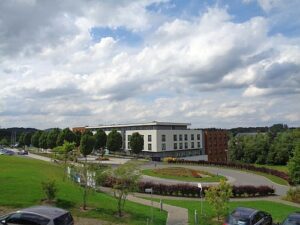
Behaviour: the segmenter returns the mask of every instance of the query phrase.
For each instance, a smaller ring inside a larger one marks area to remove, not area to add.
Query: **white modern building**
[[[80,129],[87,129],[93,131],[100,129],[104,130],[107,134],[113,129],[115,129],[122,134],[123,142],[123,149],[126,151],[130,151],[130,140],[131,136],[134,132],[138,132],[140,134],[144,137],[144,146],[143,153],[152,157],[193,157],[197,156],[198,159],[207,160],[204,150],[204,141],[203,134],[202,130],[189,129],[190,123],[180,123],[160,122],[155,121],[147,123],[120,124],[106,125],[97,126],[89,127],[91,126],[73,128],[73,130]]]

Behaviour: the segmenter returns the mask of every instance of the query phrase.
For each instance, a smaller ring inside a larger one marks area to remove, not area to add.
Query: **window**
[[[177,135],[175,135],[177,134],[173,135],[173,140],[176,141],[177,141]]]
[[[128,141],[130,141],[131,137],[131,135],[128,135]]]
[[[54,223],[55,225],[68,224],[73,224],[72,221],[73,223],[73,219],[70,213],[67,213],[63,215],[55,219],[54,218]]]
[[[128,149],[131,149],[130,144],[130,142],[128,142]]]
[[[188,135],[186,133],[184,136],[184,140],[187,141],[188,139]]]
[[[191,142],[191,148],[194,148],[194,142]]]
[[[166,135],[162,135],[162,142],[165,142],[166,140]]]
[[[152,140],[152,136],[150,135],[148,135],[148,142],[151,142]]]
[[[179,149],[182,149],[183,147],[183,143],[180,143],[179,145]]]
[[[152,150],[152,144],[148,144],[148,150]]]
[[[177,143],[174,143],[174,149],[177,149]]]
[[[188,144],[189,143],[185,142],[185,149],[188,149]]]
[[[200,134],[197,134],[197,140],[200,140]]]
[[[162,149],[163,151],[166,150],[166,144],[164,143],[162,143]]]
[[[180,134],[179,137],[179,141],[182,141],[182,134]]]
[[[191,134],[191,140],[194,140],[194,134]]]
[[[197,147],[200,148],[201,147],[201,143],[199,142],[197,142]]]

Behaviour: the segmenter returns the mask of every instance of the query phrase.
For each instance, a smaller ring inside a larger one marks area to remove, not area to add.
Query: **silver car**
[[[74,225],[74,222],[71,214],[67,211],[66,210],[54,207],[46,206],[34,206],[36,207],[32,207],[20,210],[17,211],[9,214],[2,217],[0,217],[0,224],[7,225],[62,225]]]

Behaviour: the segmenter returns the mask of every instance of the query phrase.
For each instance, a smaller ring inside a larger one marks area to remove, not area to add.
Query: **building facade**
[[[157,158],[169,157],[178,157],[182,158],[185,157],[198,156],[199,159],[206,160],[207,158],[205,155],[203,134],[202,130],[197,130],[187,128],[192,124],[186,123],[179,123],[159,122],[155,121],[150,123],[130,124],[126,124],[104,125],[92,127],[84,127],[84,129],[80,126],[80,130],[87,130],[95,131],[98,129],[102,129],[108,134],[112,129],[116,129],[122,136],[123,150],[130,151],[130,140],[132,133],[137,132],[144,137],[144,148],[142,153],[149,156]],[[74,130],[79,130],[77,126]]]
[[[204,138],[204,145],[205,151],[208,157],[208,161],[215,162],[227,162],[228,158],[228,144],[229,138],[228,131],[221,129],[205,129],[203,130]]]

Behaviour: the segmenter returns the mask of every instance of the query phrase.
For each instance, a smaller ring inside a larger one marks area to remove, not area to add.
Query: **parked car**
[[[0,224],[7,225],[21,224],[30,225],[74,225],[74,223],[72,215],[67,211],[66,210],[54,207],[46,206],[36,206],[34,207],[26,208],[9,214],[2,217],[0,217]]]
[[[18,152],[18,155],[28,155],[28,151],[24,150],[22,150]]]
[[[300,225],[300,212],[295,212],[297,213],[293,213],[288,216],[284,221],[282,224],[283,225]]]
[[[272,225],[272,219],[271,215],[265,212],[250,208],[238,207],[229,215],[224,224],[225,225]]]
[[[15,154],[14,151],[6,149],[0,149],[0,155],[14,155]]]

